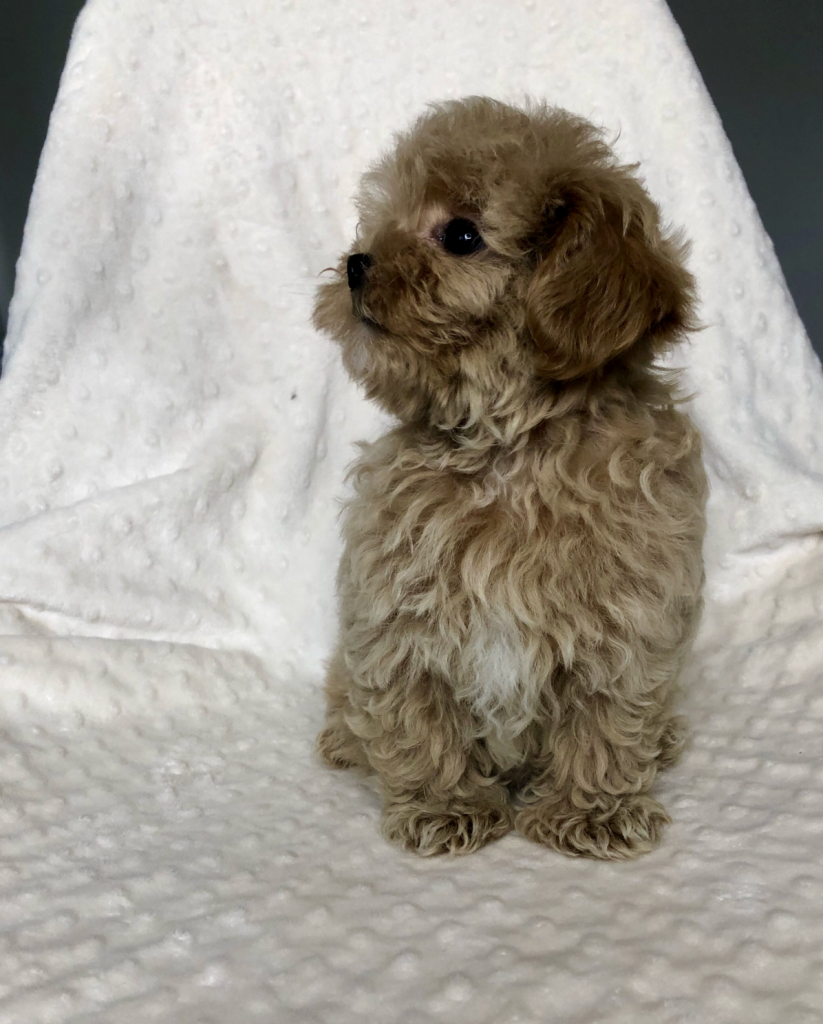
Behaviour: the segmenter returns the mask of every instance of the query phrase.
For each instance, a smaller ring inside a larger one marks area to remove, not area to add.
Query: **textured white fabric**
[[[404,4],[371,0],[90,0],[75,34],[35,188],[15,292],[0,400],[0,835],[0,1024],[103,1022],[520,1022],[816,1022],[823,1019],[823,687],[823,549],[823,380],[720,124],[671,16],[660,0],[421,0]],[[640,161],[651,193],[691,238],[706,328],[681,355],[712,478],[706,622],[686,682],[695,746],[659,788],[675,819],[659,852],[622,867],[566,860],[511,836],[466,860],[421,862],[386,845],[377,833],[378,800],[362,781],[322,769],[311,750],[322,712],[319,681],[334,629],[333,579],[339,547],[335,512],[353,442],[380,429],[379,419],[343,375],[334,348],[307,323],[318,273],[335,260],[354,228],[350,198],[361,170],[428,100],[471,93],[544,97],[607,125],[623,158]]]

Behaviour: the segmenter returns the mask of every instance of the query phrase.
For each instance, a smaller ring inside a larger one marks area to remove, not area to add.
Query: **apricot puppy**
[[[629,167],[620,166],[594,126],[564,111],[536,105],[523,110],[478,97],[433,106],[362,181],[358,239],[318,295],[313,322],[339,343],[347,371],[399,424],[363,450],[353,469],[354,493],[344,520],[345,551],[339,571],[340,639],[327,676],[327,719],[318,746],[328,764],[377,772],[384,796],[383,831],[388,838],[423,855],[469,852],[515,827],[528,838],[571,855],[627,859],[652,849],[669,818],[650,793],[657,771],[677,759],[682,731],[672,712],[673,686],[700,617],[705,490],[698,432],[677,405],[673,374],[655,368],[654,359],[692,328],[693,280],[684,267],[683,242],[662,230],[658,210]]]

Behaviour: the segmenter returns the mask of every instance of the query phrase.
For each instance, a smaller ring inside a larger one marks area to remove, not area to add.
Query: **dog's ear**
[[[694,290],[693,280],[683,265],[685,246],[660,234],[656,207],[636,180],[628,172],[615,168],[575,180],[555,181],[534,246],[542,258],[530,281],[526,301],[527,326],[538,351],[539,373],[554,380],[571,380],[591,372],[643,339],[657,349],[694,326],[691,313]]]

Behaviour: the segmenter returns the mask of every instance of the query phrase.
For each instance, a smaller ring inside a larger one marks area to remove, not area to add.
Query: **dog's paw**
[[[658,843],[664,828],[671,820],[661,805],[651,797],[640,794],[613,798],[611,805],[598,809],[580,809],[559,797],[545,798],[522,808],[516,817],[516,827],[524,837],[570,856],[580,856],[608,860],[631,859],[648,852]]]
[[[365,766],[366,762],[360,741],[347,728],[334,725],[329,725],[322,730],[317,739],[316,746],[320,755],[328,766],[337,769],[345,769],[361,766]]]
[[[382,830],[388,840],[422,856],[433,856],[441,854],[464,854],[472,852],[509,832],[512,827],[512,813],[508,806],[494,804],[474,808],[434,809],[418,804],[395,804],[387,805],[383,815]]]

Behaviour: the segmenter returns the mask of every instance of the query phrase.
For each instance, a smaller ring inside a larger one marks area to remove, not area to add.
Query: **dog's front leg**
[[[569,855],[608,859],[631,859],[654,848],[669,817],[662,806],[649,794],[656,772],[674,761],[682,740],[679,734],[680,719],[671,717],[649,693],[633,702],[620,694],[583,696],[567,709],[558,725],[549,733],[544,749],[542,769],[524,792],[525,806],[517,813],[516,826],[525,837]]]
[[[354,734],[347,721],[347,716],[352,710],[351,699],[354,689],[352,677],[346,666],[342,649],[338,648],[328,665],[325,684],[326,714],[324,726],[317,740],[317,749],[328,766],[337,769],[355,768],[368,769],[369,764],[359,737]]]
[[[398,678],[380,689],[356,685],[350,694],[346,721],[362,743],[368,761],[380,779],[385,799],[381,829],[389,840],[427,857],[443,853],[469,853],[512,829],[513,817],[506,788],[497,780],[491,758],[475,734],[475,724],[467,708],[459,706],[448,683],[425,674],[417,678]]]

